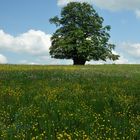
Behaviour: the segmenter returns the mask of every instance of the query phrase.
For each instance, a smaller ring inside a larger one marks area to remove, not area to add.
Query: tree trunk
[[[86,60],[79,58],[74,58],[73,61],[73,65],[85,65],[86,61]]]

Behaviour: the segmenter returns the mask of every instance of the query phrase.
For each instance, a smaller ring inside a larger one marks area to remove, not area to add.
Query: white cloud
[[[46,34],[43,32],[39,30],[38,31],[34,30],[30,30],[27,32],[19,35],[15,37],[11,35],[6,33],[2,30],[0,30],[0,49],[6,49],[13,52],[25,53],[29,54],[36,55],[48,54],[49,47],[51,46],[51,42],[50,39],[51,35]]]
[[[133,10],[140,9],[140,0],[58,0],[58,5],[64,5],[68,3],[73,1],[82,2],[88,2],[96,5],[101,8],[112,10],[116,10],[123,9]]]
[[[4,64],[9,62],[8,61],[6,57],[4,55],[0,54],[0,64]]]
[[[45,62],[50,65],[57,65],[55,64],[60,65],[62,64],[63,65],[68,65],[73,64],[72,60],[60,59],[51,58],[51,56],[41,56],[36,60],[38,63]]]
[[[135,10],[135,14],[137,18],[140,18],[140,10],[136,9],[138,10]]]
[[[63,5],[61,6],[68,4],[70,2],[87,2],[91,3],[93,1],[89,0],[58,0],[58,4],[59,6]]]
[[[14,53],[15,55],[15,57],[12,62],[12,63],[29,64],[72,64],[72,60],[66,60],[56,59],[52,59],[50,55],[49,54],[49,48],[51,45],[51,41],[50,39],[51,35],[47,34],[42,31],[29,30],[28,32],[21,34],[15,37],[11,35],[6,33],[2,30],[0,30],[0,51],[3,52],[7,52],[8,60],[10,61],[7,61],[7,58],[1,54],[0,55],[0,63],[5,63],[10,62],[11,58],[10,57],[14,56],[13,54],[11,56],[11,53]],[[140,43],[134,43],[124,42],[122,43],[117,45],[117,52],[112,52],[121,56],[119,60],[115,61],[115,63],[122,63],[140,63]],[[106,62],[100,61],[96,62],[90,61],[92,62],[86,62],[89,63],[103,64]],[[107,61],[107,63],[114,63],[114,62]],[[16,54],[19,54],[17,57]],[[21,57],[19,60],[18,57]]]
[[[28,61],[30,60],[21,60],[17,63],[22,64],[35,65],[39,65],[39,63]]]
[[[115,54],[116,54],[120,55],[119,60],[113,61],[117,64],[140,64],[140,43],[133,43],[127,42],[124,42],[117,44],[117,53],[115,50]]]
[[[114,61],[108,60],[106,62],[104,61],[92,61],[85,63],[88,64],[95,64],[99,65],[106,64],[128,64],[132,62],[130,62],[125,58],[122,56],[120,56],[119,60]]]
[[[125,52],[126,53],[130,56],[134,58],[136,58],[140,59],[140,43],[131,43],[123,42],[121,45],[122,48]]]
[[[24,54],[24,58],[21,58],[17,60],[13,63],[24,64],[72,64],[72,62],[71,60],[53,59],[49,54],[49,48],[51,45],[51,35],[47,34],[42,31],[38,30],[39,31],[34,30],[30,30],[25,33],[19,35],[15,37],[7,33],[6,33],[2,30],[0,30],[0,50],[8,52],[10,54],[14,52],[16,54]],[[4,59],[3,57],[2,62],[5,63],[7,63],[6,58]],[[0,62],[1,64],[1,59]],[[10,58],[9,59],[10,61]]]
[[[59,6],[63,6],[70,2],[88,2],[88,3],[96,5],[96,6],[101,8],[102,9],[106,9],[111,11],[124,10],[130,10],[134,11],[135,14],[137,18],[140,18],[140,0],[58,0],[58,4]]]
[[[119,53],[113,50],[113,52],[112,50],[113,54],[118,55],[120,56],[118,60],[113,61],[109,61],[112,63],[119,64],[126,64],[131,63],[127,60],[129,59],[127,59],[122,55],[124,54],[119,54]]]
[[[114,61],[115,64],[125,64],[132,63],[127,60],[129,59],[123,58],[125,57],[121,55],[119,59],[119,60]]]

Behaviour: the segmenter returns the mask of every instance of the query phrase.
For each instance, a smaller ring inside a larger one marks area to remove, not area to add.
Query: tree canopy
[[[120,57],[119,56],[112,53],[112,51],[115,47],[115,45],[109,43],[109,39],[110,37],[109,32],[111,28],[109,25],[103,27],[103,23],[104,19],[98,15],[98,14],[95,10],[90,4],[86,3],[74,2],[70,2],[67,6],[63,7],[61,13],[61,17],[56,16],[50,19],[50,22],[55,24],[58,27],[56,31],[52,36],[51,38],[52,42],[52,44],[50,48],[50,53],[51,57],[61,59],[72,59],[74,63],[74,65],[84,65],[86,61],[94,60],[96,61],[101,60],[105,61],[108,59],[112,60],[116,60]]]

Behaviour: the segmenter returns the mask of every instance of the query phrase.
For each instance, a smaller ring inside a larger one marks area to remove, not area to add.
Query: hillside
[[[51,140],[123,140],[140,140],[140,65],[104,65],[70,66],[41,66],[19,65],[0,65],[0,139],[5,140],[21,139],[44,140],[44,139]]]

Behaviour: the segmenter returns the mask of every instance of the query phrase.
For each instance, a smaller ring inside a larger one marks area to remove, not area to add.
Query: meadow
[[[41,66],[19,65],[0,65],[0,140],[140,140],[140,65],[117,65],[97,65],[75,66]]]

